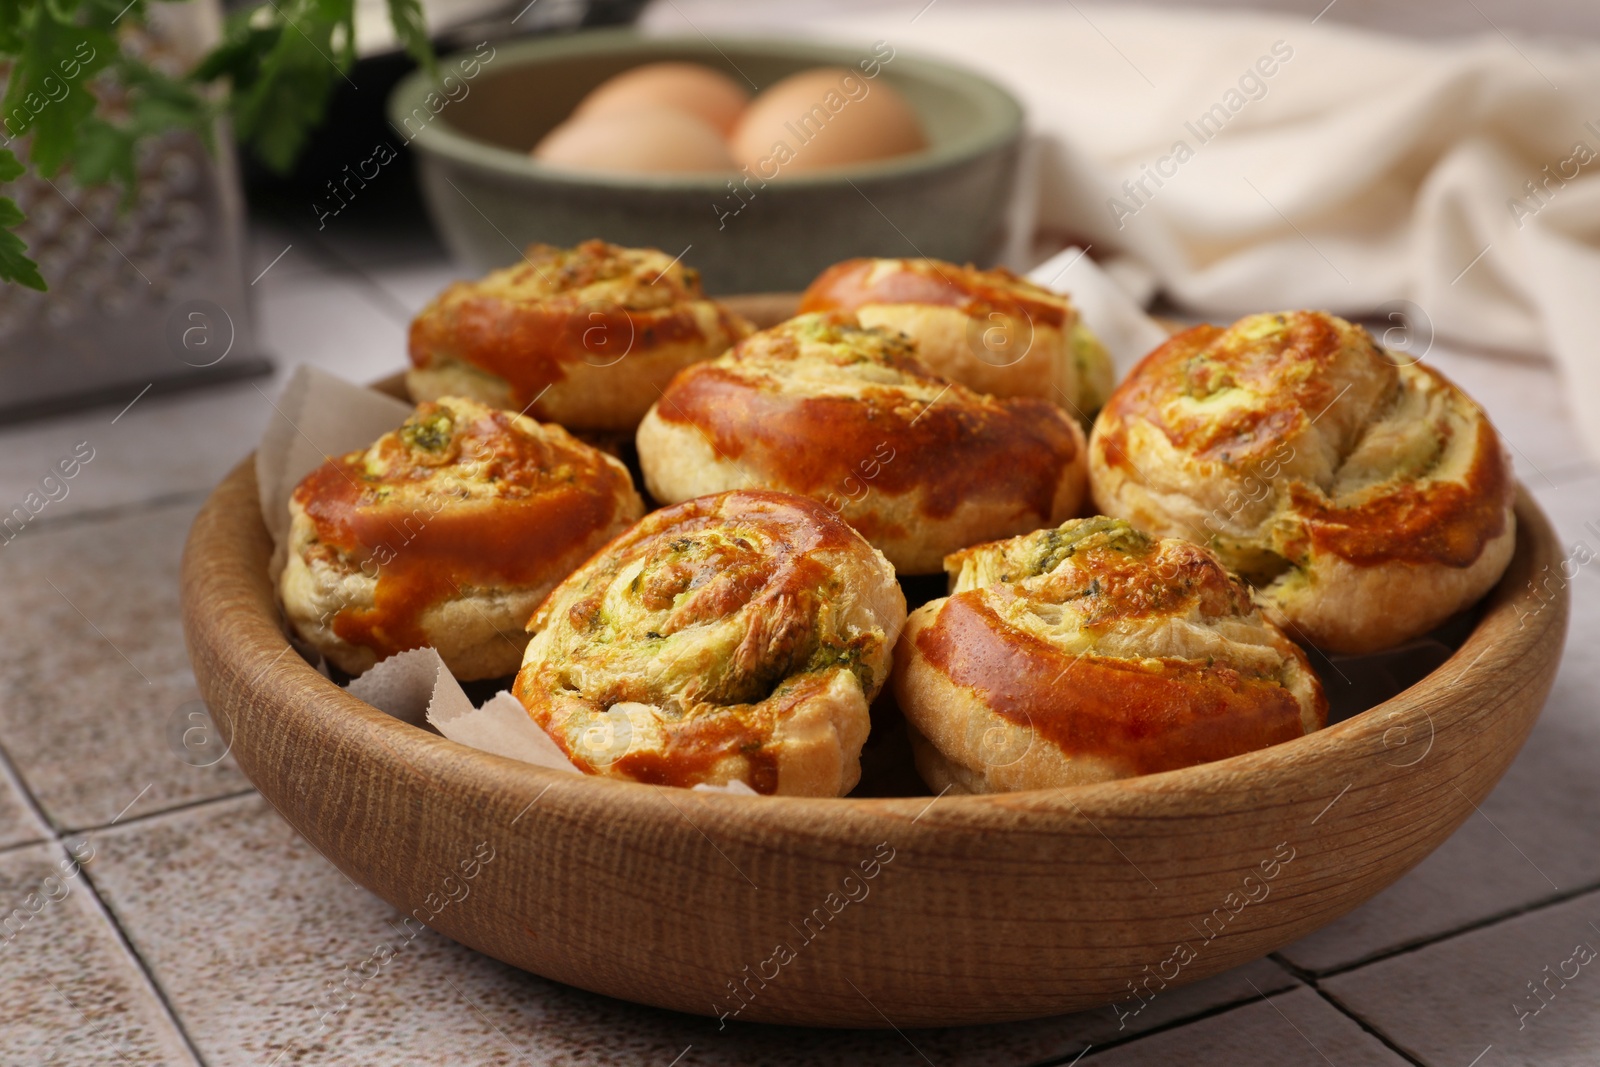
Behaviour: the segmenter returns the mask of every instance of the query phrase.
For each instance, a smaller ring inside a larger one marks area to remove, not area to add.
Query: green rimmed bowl
[[[389,117],[397,134],[415,149],[423,193],[435,225],[455,257],[483,270],[512,263],[530,241],[569,245],[592,237],[680,253],[702,273],[707,290],[718,294],[801,289],[824,267],[849,257],[925,255],[959,262],[992,263],[1004,242],[1007,205],[1015,182],[1023,128],[1022,107],[1005,90],[981,76],[949,64],[896,51],[876,75],[905,95],[921,119],[930,144],[924,151],[874,163],[760,182],[743,174],[671,175],[600,174],[558,169],[536,162],[527,153],[543,134],[564,120],[587,91],[624,69],[665,59],[703,63],[759,89],[805,68],[875,62],[873,42],[858,47],[764,39],[655,38],[628,31],[594,31],[563,37],[490,45],[442,61],[443,85],[419,70],[397,86],[389,101]]]

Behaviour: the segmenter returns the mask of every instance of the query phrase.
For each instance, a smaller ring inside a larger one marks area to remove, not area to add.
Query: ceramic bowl
[[[701,62],[761,88],[798,70],[823,65],[853,67],[875,60],[873,43],[852,47],[774,40],[643,37],[628,31],[597,31],[498,45],[441,61],[454,80],[439,86],[420,71],[397,86],[388,105],[392,127],[416,151],[424,196],[436,226],[456,257],[483,270],[512,263],[529,241],[568,245],[596,236],[621,244],[661,248],[701,269],[708,291],[724,293],[801,289],[825,266],[852,256],[928,256],[989,266],[1000,250],[1022,133],[1022,111],[1015,99],[988,79],[949,64],[897,51],[876,75],[906,96],[923,122],[930,144],[924,151],[880,162],[746,183],[741,175],[626,175],[573,172],[537,163],[528,152],[591,88],[624,69],[661,59]]]

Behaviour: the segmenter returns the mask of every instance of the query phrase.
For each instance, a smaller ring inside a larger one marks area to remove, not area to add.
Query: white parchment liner
[[[256,470],[263,517],[275,544],[270,570],[275,584],[283,570],[289,524],[288,499],[299,482],[327,459],[365,448],[382,435],[397,428],[413,411],[409,404],[303,364],[295,369],[275,405],[276,413],[265,430],[256,453]],[[501,691],[480,707],[475,707],[435,650],[425,648],[402,652],[383,660],[345,687],[349,693],[412,726],[432,725],[443,737],[480,750],[543,767],[582,774],[509,692]],[[694,789],[756,795],[743,781],[724,786],[696,785]]]

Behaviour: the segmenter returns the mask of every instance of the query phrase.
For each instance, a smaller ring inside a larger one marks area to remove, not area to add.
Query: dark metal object
[[[243,268],[242,204],[230,152],[214,158],[194,134],[170,133],[144,146],[131,202],[123,203],[121,190],[108,186],[78,188],[66,176],[52,180],[29,174],[7,188],[28,218],[19,230],[51,288],[45,294],[14,285],[0,285],[0,422],[13,422],[105,403],[128,402],[143,388],[161,392],[268,372],[270,365],[254,348]]]

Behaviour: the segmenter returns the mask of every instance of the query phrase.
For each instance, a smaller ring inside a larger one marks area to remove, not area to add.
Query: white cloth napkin
[[[978,69],[1005,85],[1025,103],[1038,145],[1037,226],[1063,243],[1090,244],[1097,258],[1116,252],[1151,271],[1166,294],[1191,310],[1218,318],[1292,307],[1316,307],[1348,315],[1374,314],[1394,301],[1412,301],[1439,337],[1472,345],[1553,354],[1567,374],[1570,395],[1591,449],[1600,456],[1600,56],[1596,43],[1537,44],[1485,28],[1481,37],[1439,43],[1393,38],[1310,20],[1321,5],[1310,4],[1304,17],[1088,5],[959,7],[913,3],[903,11],[838,16],[805,24],[812,31],[852,42],[886,40],[898,50],[935,54]],[[672,27],[669,7],[654,24]]]
[[[1028,277],[1037,284],[1070,295],[1084,323],[1102,343],[1111,357],[1118,381],[1125,376],[1139,359],[1164,341],[1170,335],[1159,324],[1144,314],[1140,307],[1115,280],[1086,255],[1086,249],[1070,246],[1029,272]]]

